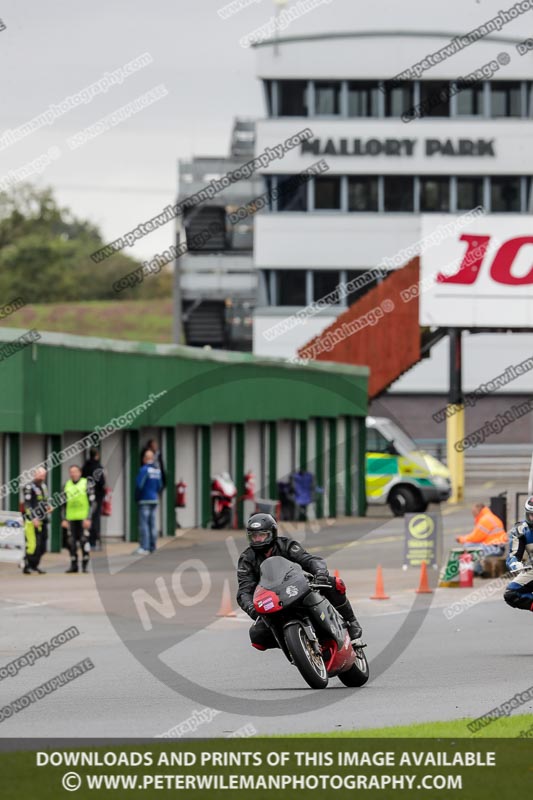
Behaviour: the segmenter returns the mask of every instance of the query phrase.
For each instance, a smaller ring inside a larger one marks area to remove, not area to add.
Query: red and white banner
[[[438,246],[427,246],[421,254],[420,325],[495,328],[533,328],[533,215],[481,215],[467,223],[462,230],[456,230],[441,240]],[[422,241],[431,241],[435,231],[456,218],[446,215],[423,215],[422,220]]]

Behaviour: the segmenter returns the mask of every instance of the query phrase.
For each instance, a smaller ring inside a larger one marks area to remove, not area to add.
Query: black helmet
[[[525,503],[525,519],[529,527],[533,529],[533,496],[529,496]]]
[[[278,533],[276,520],[272,515],[264,513],[256,513],[249,518],[247,525],[247,536],[249,544],[255,551],[262,551],[270,549],[277,538]],[[252,537],[256,534],[263,532],[268,534],[263,541],[254,541]]]

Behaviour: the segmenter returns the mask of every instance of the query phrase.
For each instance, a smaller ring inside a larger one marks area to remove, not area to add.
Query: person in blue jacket
[[[293,492],[294,503],[296,512],[296,521],[307,520],[307,508],[310,503],[313,502],[315,490],[315,482],[314,475],[310,472],[303,469],[291,473],[290,480]]]
[[[157,530],[156,517],[159,497],[163,488],[163,483],[161,469],[154,462],[155,456],[153,450],[146,450],[143,456],[143,463],[137,475],[136,481],[135,496],[138,506],[139,528],[139,546],[135,554],[153,553],[156,548]]]

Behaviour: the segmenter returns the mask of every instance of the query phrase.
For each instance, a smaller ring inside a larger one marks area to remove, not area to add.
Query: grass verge
[[[523,715],[515,715],[494,720],[479,732],[472,734],[467,727],[468,723],[472,722],[474,718],[465,718],[457,720],[413,724],[400,726],[365,729],[349,731],[334,731],[328,734],[320,733],[305,733],[292,735],[298,738],[322,738],[326,737],[369,738],[429,738],[440,737],[449,738],[453,737],[478,739],[483,738],[517,738],[528,732],[533,738],[533,715],[527,714]],[[292,738],[285,734],[282,738]]]

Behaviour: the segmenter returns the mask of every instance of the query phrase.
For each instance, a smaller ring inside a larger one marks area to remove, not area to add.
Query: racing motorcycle
[[[317,584],[313,575],[304,571],[300,565],[280,556],[273,556],[264,560],[260,570],[260,579],[253,596],[254,608],[270,628],[280,648],[291,663],[295,665],[309,686],[316,689],[326,688],[330,677],[337,676],[345,686],[360,687],[368,681],[369,669],[362,642],[352,643],[344,620],[331,603],[320,593],[320,589],[330,589],[330,584]]]
[[[227,472],[223,472],[214,476],[212,480],[211,489],[212,511],[212,529],[230,528],[231,524],[234,500],[237,494],[237,489],[233,481]]]

